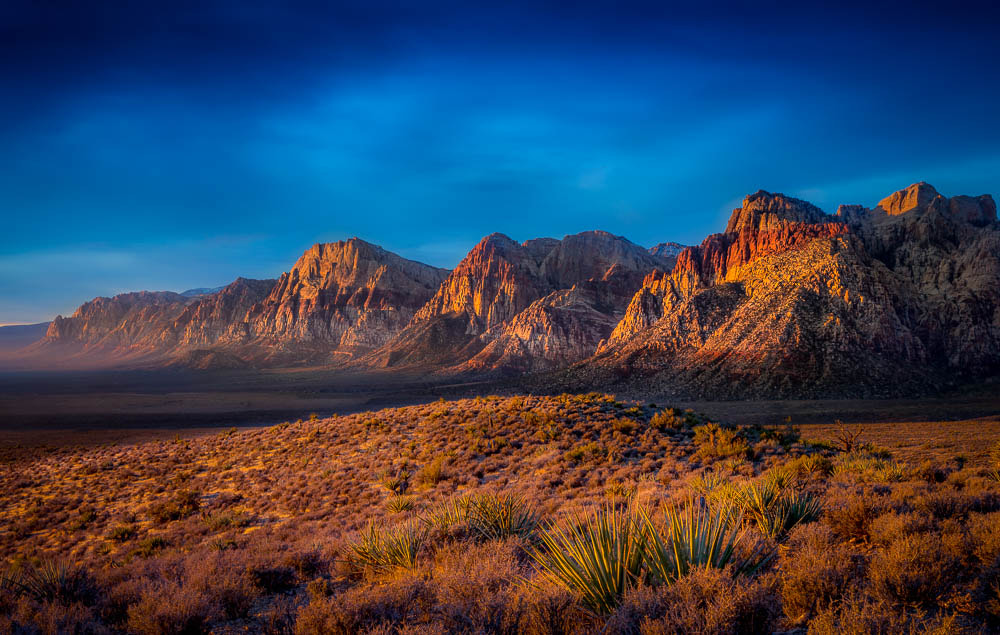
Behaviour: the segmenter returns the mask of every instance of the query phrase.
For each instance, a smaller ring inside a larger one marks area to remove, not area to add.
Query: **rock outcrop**
[[[413,316],[436,292],[449,271],[406,259],[367,242],[355,238],[347,241],[315,245],[305,252],[291,270],[281,276],[265,298],[251,309],[246,317],[248,337],[253,342],[274,348],[310,348],[320,352],[325,350],[349,357],[381,346],[403,329]]]
[[[81,306],[70,318],[57,317],[34,352],[41,354],[54,352],[82,362],[159,362],[203,368],[235,367],[241,364],[274,365],[310,362],[333,363],[373,349],[387,342],[407,324],[417,310],[432,296],[448,272],[400,257],[357,238],[332,244],[318,244],[306,251],[292,269],[276,281],[240,278],[221,289],[205,293],[140,292],[95,299]]]
[[[433,365],[459,371],[527,370],[551,367],[580,359],[593,353],[600,341],[607,337],[645,273],[669,263],[625,239],[598,230],[565,237],[561,240],[544,238],[518,243],[499,233],[485,237],[459,264],[401,334],[367,360],[369,364],[387,367]]]
[[[725,231],[681,253],[673,272],[649,275],[600,353],[569,373],[589,382],[619,381],[682,394],[737,397],[845,395],[874,396],[923,391],[1000,369],[1000,229],[990,196],[945,198],[923,182],[888,197],[872,210],[857,206],[843,206],[831,216],[801,200],[762,191],[750,196],[734,211]]]

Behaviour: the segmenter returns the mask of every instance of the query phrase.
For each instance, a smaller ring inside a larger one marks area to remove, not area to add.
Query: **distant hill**
[[[27,346],[39,340],[44,337],[49,326],[50,322],[44,322],[35,324],[0,326],[0,352],[9,352],[18,350]]]

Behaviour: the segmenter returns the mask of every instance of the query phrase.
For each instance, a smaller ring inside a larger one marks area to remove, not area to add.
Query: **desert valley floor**
[[[13,379],[6,385],[0,471],[0,548],[9,558],[0,593],[0,630],[18,632],[132,632],[417,633],[760,632],[982,632],[1000,627],[1000,418],[990,390],[928,400],[671,403],[601,394],[461,396],[462,387],[410,384],[396,392],[355,383],[308,396],[248,379],[202,379],[213,390],[193,391],[189,379],[179,375],[157,393],[118,377],[54,379],[29,399]],[[265,426],[245,413],[305,413]],[[44,402],[57,414],[46,431],[41,414]],[[31,436],[14,421],[32,415]],[[95,395],[93,382],[119,390]],[[198,425],[177,426],[191,414]]]

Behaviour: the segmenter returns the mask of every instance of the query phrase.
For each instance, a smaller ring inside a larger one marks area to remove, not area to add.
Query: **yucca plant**
[[[747,536],[741,528],[741,515],[731,507],[719,506],[712,510],[702,499],[690,501],[682,506],[665,506],[663,510],[664,516],[665,536],[661,534],[646,511],[642,511],[646,549],[644,558],[645,566],[652,581],[658,583],[669,583],[688,574],[693,569],[720,569],[732,565],[736,574],[751,575],[760,569],[773,557],[773,553],[758,548],[750,549],[748,554],[741,555],[739,551]]]
[[[380,482],[386,489],[395,494],[400,495],[405,493],[409,485],[409,472],[403,471],[398,474],[393,474],[387,471],[380,476]]]
[[[468,522],[472,531],[484,540],[501,539],[516,536],[529,541],[533,539],[539,524],[539,515],[518,496],[511,494],[483,494],[470,499],[468,505]]]
[[[66,603],[87,599],[95,592],[90,578],[81,570],[71,568],[60,562],[46,561],[34,566],[28,567],[9,576],[5,585],[19,594],[24,594],[38,601],[49,601],[56,600]]]
[[[780,490],[790,486],[795,480],[795,472],[785,466],[772,469],[763,476],[765,482],[770,484]]]
[[[418,554],[425,538],[425,530],[414,522],[409,522],[391,529],[380,528],[373,521],[361,532],[358,540],[349,545],[348,561],[359,571],[370,570],[382,572],[396,568],[412,568],[416,563]]]
[[[541,535],[542,549],[532,549],[531,554],[538,567],[541,576],[579,595],[584,605],[596,614],[609,614],[618,607],[625,592],[636,585],[641,578],[644,547],[644,533],[633,512],[607,506],[585,520],[577,517],[567,526],[553,526]]]
[[[774,481],[764,480],[765,481],[749,482],[744,484],[740,490],[738,501],[739,505],[743,512],[757,518],[769,514],[779,502],[781,497],[782,490]]]
[[[385,504],[386,510],[392,513],[400,513],[412,510],[414,506],[413,498],[406,496],[394,495],[387,499]]]
[[[718,472],[705,472],[690,481],[689,487],[701,496],[707,496],[716,490],[729,484],[731,479]]]
[[[789,493],[785,495],[766,513],[754,517],[758,527],[764,535],[777,539],[782,537],[800,523],[809,522],[818,518],[822,508],[819,500],[808,494]]]
[[[740,507],[753,521],[764,535],[773,538],[780,538],[801,522],[809,522],[818,517],[821,511],[821,505],[818,499],[810,495],[784,491],[774,480],[767,479],[761,482],[745,484],[741,490],[739,500]]]
[[[447,533],[457,526],[467,524],[469,517],[470,499],[463,497],[454,497],[437,504],[429,509],[420,516],[420,521],[430,530]]]

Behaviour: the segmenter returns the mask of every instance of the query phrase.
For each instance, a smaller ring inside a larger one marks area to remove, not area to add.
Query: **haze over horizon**
[[[602,229],[647,246],[668,240],[691,244],[718,230],[743,196],[759,189],[783,192],[832,211],[842,202],[868,205],[916,181],[928,181],[946,195],[1000,193],[1000,130],[995,115],[1000,86],[998,19],[986,5],[949,5],[945,8],[844,6],[836,10],[718,5],[705,8],[510,5],[488,8],[446,3],[239,4],[217,1],[141,5],[114,1],[95,7],[15,2],[0,7],[0,113],[0,206],[7,222],[0,244],[0,323],[33,323],[68,314],[91,297],[141,289],[178,291],[222,285],[238,277],[277,277],[311,244],[356,236],[412,259],[450,268],[484,235],[500,231],[518,240]]]

